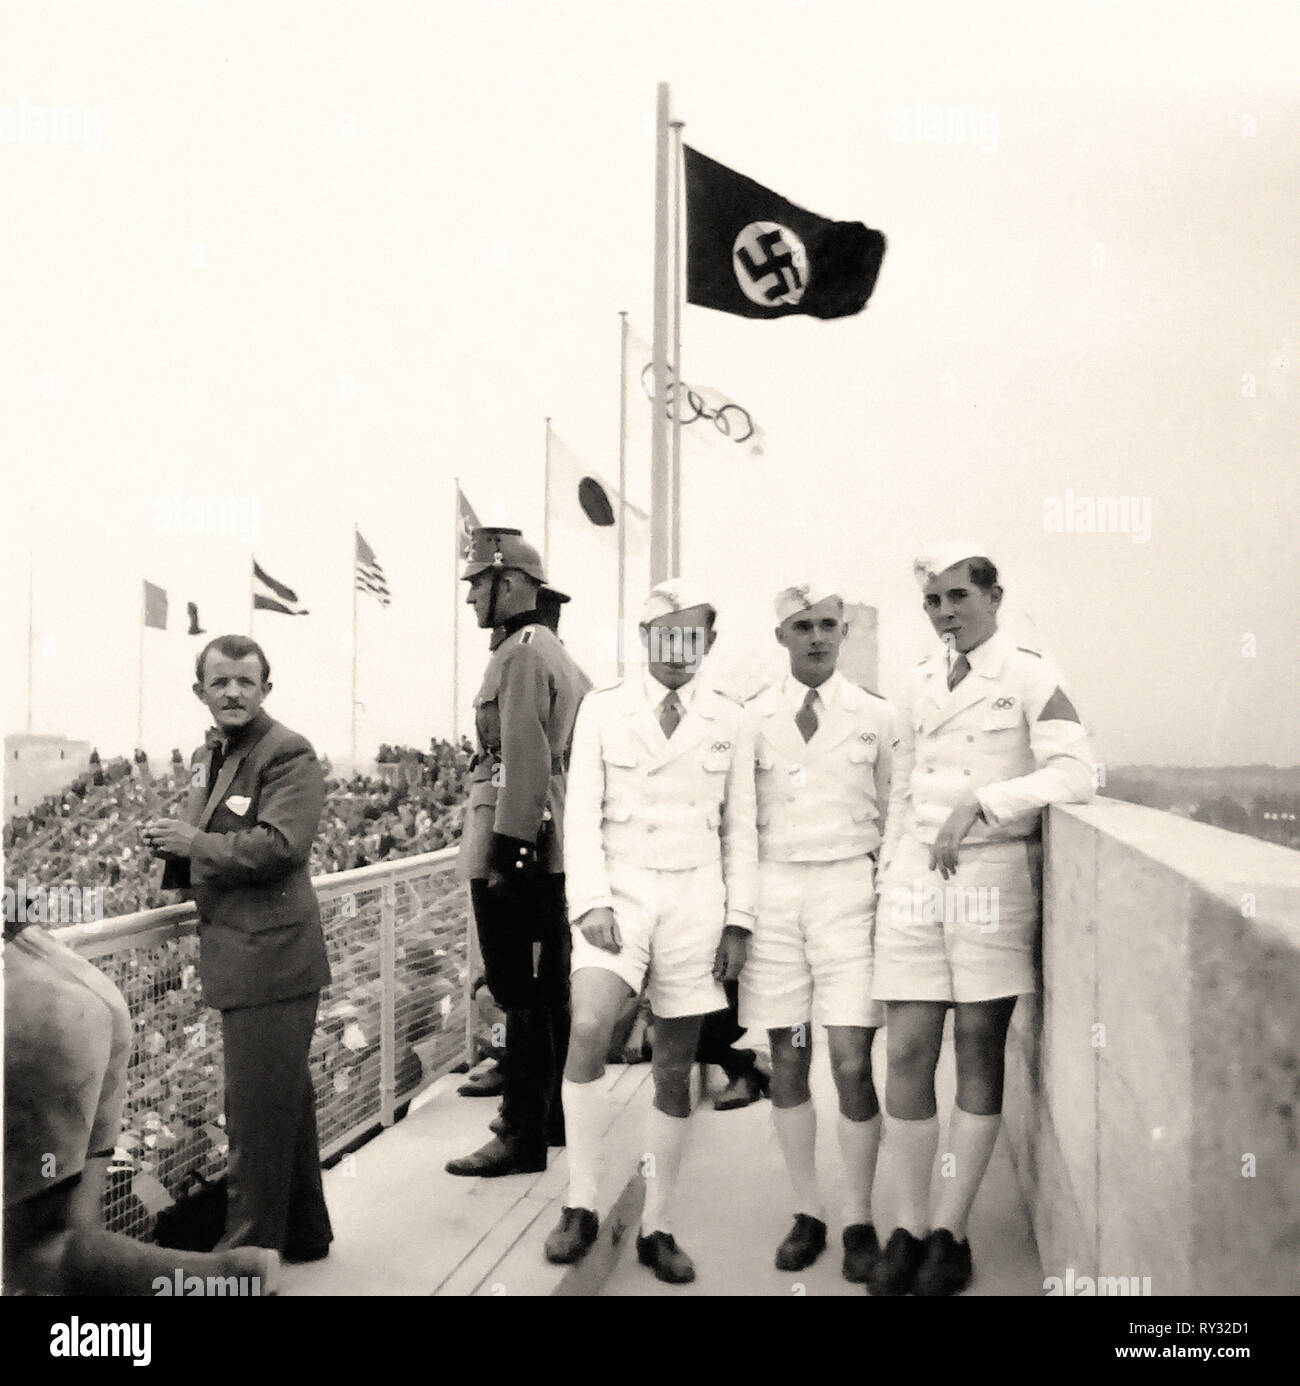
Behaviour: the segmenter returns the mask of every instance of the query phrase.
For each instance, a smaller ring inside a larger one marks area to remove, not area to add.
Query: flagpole
[[[250,550],[249,585],[249,638],[252,639],[254,635],[255,591],[255,560]]]
[[[358,614],[356,571],[357,539],[357,526],[354,520],[354,536],[352,578],[352,659],[351,682],[351,773],[354,777],[358,773],[357,750],[357,714]]]
[[[452,548],[453,568],[453,620],[451,701],[452,705],[452,746],[459,746],[458,694],[459,690],[459,613],[461,604],[459,600],[459,568],[461,521],[461,495],[458,475],[454,479],[453,527],[454,535]]]
[[[681,289],[682,240],[681,220],[681,153],[683,120],[671,121],[673,135],[672,154],[673,169],[671,294],[673,338],[672,377],[671,492],[672,515],[670,565],[674,574],[680,574],[682,567],[681,536],[681,410],[685,401],[682,396],[685,387],[681,361],[681,324],[682,312]]]
[[[27,732],[32,734],[34,717],[33,702],[35,644],[34,639],[34,567],[35,545],[35,508],[34,504],[29,507],[29,573],[28,628],[27,712]]]
[[[627,421],[627,374],[629,325],[628,314],[625,310],[620,312],[620,384],[619,429],[619,509],[618,516],[616,653],[618,678],[622,679],[624,671],[624,633],[626,609]]]
[[[667,347],[669,296],[668,273],[668,228],[669,86],[662,81],[657,88],[655,179],[653,374],[654,381],[651,446],[651,584],[655,585],[669,578],[672,509],[671,478],[668,456],[665,406],[667,398]]]
[[[138,650],[138,682],[137,732],[136,745],[137,749],[142,748],[143,742],[143,696],[144,668],[144,634],[146,614],[146,588],[142,579],[141,590],[141,605]]]
[[[544,500],[543,545],[543,566],[549,576],[549,556],[551,505],[551,421],[548,415],[545,420]]]

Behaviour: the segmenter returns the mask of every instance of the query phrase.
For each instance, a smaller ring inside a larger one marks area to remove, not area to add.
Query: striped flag
[[[293,589],[269,576],[253,558],[253,587],[254,609],[269,610],[292,616],[309,614],[307,609],[303,607]]]
[[[166,629],[168,609],[166,590],[144,579],[143,584],[143,622],[146,627]]]
[[[356,589],[370,594],[376,597],[382,607],[388,607],[391,603],[391,596],[382,567],[379,563],[372,549],[358,531],[354,531],[356,544],[355,561],[355,583]]]
[[[458,485],[457,486],[457,514],[459,542],[459,556],[463,561],[468,559],[471,546],[472,530],[480,526],[480,521]]]

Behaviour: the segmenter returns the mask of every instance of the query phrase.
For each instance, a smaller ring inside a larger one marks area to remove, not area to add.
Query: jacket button
[[[652,823],[648,825],[647,831],[651,833],[657,831],[657,825]]]
[[[964,769],[963,772],[964,775],[969,776],[972,772],[968,769]]]
[[[966,738],[968,742],[973,742],[974,738],[972,734],[968,734]]]

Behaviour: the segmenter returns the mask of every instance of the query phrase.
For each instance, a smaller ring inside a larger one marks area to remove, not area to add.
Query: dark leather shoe
[[[767,1094],[771,1081],[757,1069],[752,1069],[731,1079],[726,1086],[714,1099],[713,1103],[715,1110],[724,1111],[742,1108],[752,1104]]]
[[[547,1166],[546,1146],[540,1142],[514,1137],[504,1139],[494,1136],[492,1140],[472,1154],[449,1161],[445,1167],[447,1172],[454,1175],[474,1177],[496,1177],[522,1173],[537,1173],[545,1170]]]
[[[799,1271],[813,1264],[825,1249],[827,1242],[827,1230],[825,1222],[803,1213],[797,1213],[792,1228],[778,1248],[775,1257],[775,1265],[777,1269],[788,1271]]]
[[[873,1296],[887,1297],[906,1295],[911,1289],[917,1272],[925,1255],[926,1243],[908,1233],[905,1229],[897,1228],[891,1235],[885,1247],[868,1274],[867,1284]]]
[[[880,1255],[880,1248],[873,1224],[855,1224],[845,1227],[843,1234],[843,1255],[842,1272],[845,1279],[853,1283],[867,1283],[870,1272]]]
[[[657,1231],[646,1236],[638,1234],[636,1245],[638,1259],[641,1264],[651,1268],[657,1279],[666,1283],[675,1284],[691,1283],[695,1278],[695,1269],[690,1257],[677,1245],[672,1235],[661,1231]]]
[[[932,1230],[924,1244],[924,1258],[916,1274],[912,1289],[913,1295],[931,1297],[957,1295],[970,1284],[974,1272],[969,1241],[957,1243],[951,1231],[945,1228]]]
[[[504,1072],[499,1064],[477,1077],[473,1078],[458,1086],[457,1091],[459,1095],[470,1097],[499,1097],[504,1091],[506,1083]]]
[[[565,1206],[562,1210],[561,1220],[548,1236],[545,1245],[545,1253],[548,1261],[558,1264],[569,1264],[579,1261],[597,1240],[599,1221],[596,1212],[583,1208],[576,1208]]]

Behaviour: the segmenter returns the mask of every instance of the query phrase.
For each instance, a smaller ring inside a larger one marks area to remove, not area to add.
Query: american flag
[[[356,531],[355,584],[357,590],[367,592],[376,597],[382,607],[388,607],[391,603],[391,596],[383,570],[371,548],[358,531]]]

